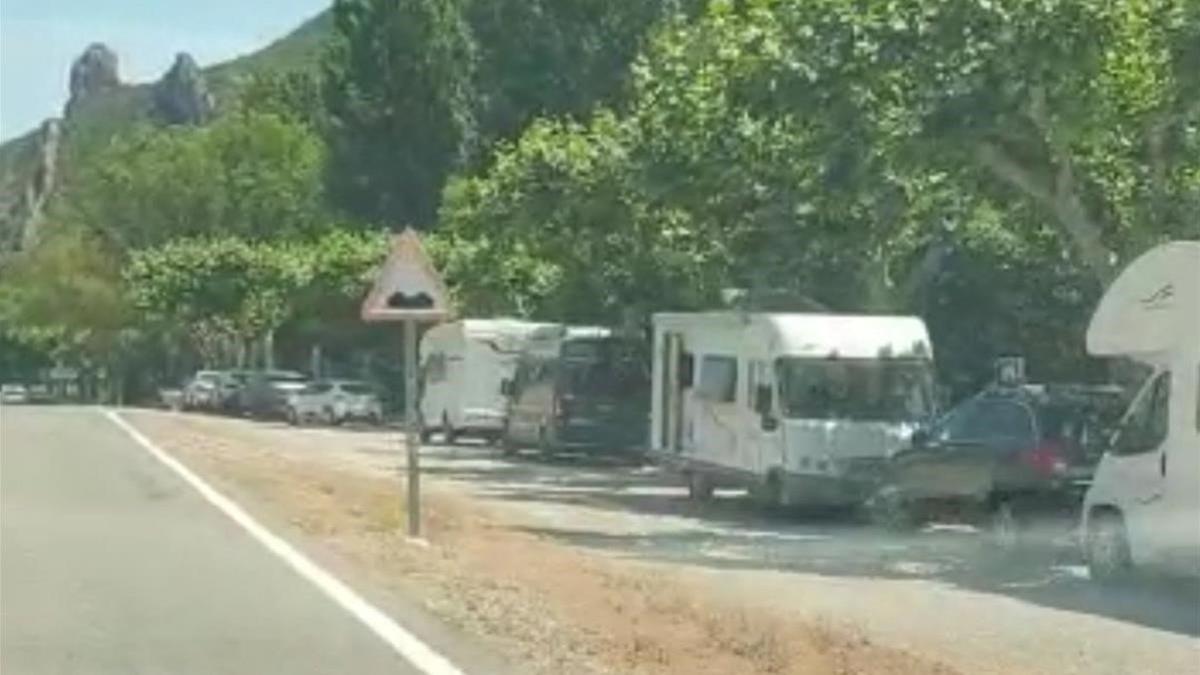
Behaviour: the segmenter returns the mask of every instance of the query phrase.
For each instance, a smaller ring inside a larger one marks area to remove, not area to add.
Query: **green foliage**
[[[474,47],[458,0],[337,0],[333,9],[337,40],[333,43],[325,72],[326,102],[333,121],[331,188],[338,203],[354,215],[371,221],[426,226],[432,224],[444,178],[467,156],[475,129],[471,86],[475,61]]]
[[[977,372],[999,351],[1027,351],[1047,371],[1069,371],[1079,363],[1082,320],[1114,263],[1165,237],[1196,236],[1197,154],[1200,6],[1184,1],[946,3],[934,0],[866,4],[844,0],[715,1],[699,20],[678,19],[662,29],[634,65],[631,98],[618,115],[599,114],[586,124],[537,123],[483,172],[451,183],[442,214],[451,278],[469,307],[502,308],[537,316],[607,315],[622,303],[642,301],[654,308],[711,300],[719,284],[785,291],[839,310],[920,311],[932,317],[953,367]],[[663,298],[659,283],[688,284]]]
[[[322,213],[322,177],[325,157],[323,144],[307,126],[265,112],[228,115],[207,128],[143,129],[129,137],[121,138],[87,164],[69,192],[63,212],[64,218],[96,231],[123,250],[151,246],[179,237],[230,235],[255,239],[312,233],[326,225]]]
[[[177,239],[159,247],[135,251],[122,273],[131,300],[147,323],[163,326],[184,326],[197,349],[210,364],[219,361],[228,344],[248,341],[277,329],[295,314],[315,320],[333,308],[356,307],[361,294],[365,292],[368,274],[385,252],[385,240],[377,235],[358,235],[336,230],[317,239],[270,242],[253,242],[231,237],[200,239]]]
[[[34,250],[12,261],[0,277],[0,330],[6,338],[60,359],[77,363],[105,363],[118,356],[123,334],[131,328],[131,311],[121,288],[119,266],[116,258],[101,241],[86,231],[74,229],[59,229],[49,236]]]

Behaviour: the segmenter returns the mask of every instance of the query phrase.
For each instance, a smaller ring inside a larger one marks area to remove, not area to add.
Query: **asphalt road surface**
[[[0,672],[26,675],[77,673],[97,674],[338,673],[421,673],[351,615],[263,547],[95,409],[7,407],[0,414]]]

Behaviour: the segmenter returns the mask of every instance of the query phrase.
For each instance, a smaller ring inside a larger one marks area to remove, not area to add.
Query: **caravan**
[[[933,351],[925,324],[917,317],[718,312],[655,315],[651,443],[656,455],[685,474],[693,498],[708,498],[716,485],[747,486],[767,504],[850,505],[863,499],[881,462],[903,446],[916,425],[933,414]]]
[[[440,431],[447,442],[453,442],[461,435],[479,436],[491,441],[498,440],[505,426],[506,401],[502,389],[502,383],[512,377],[519,357],[530,337],[540,330],[555,330],[556,325],[532,323],[511,319],[467,319],[435,326],[427,331],[420,342],[422,391],[420,405],[423,435],[426,441],[433,431]]]
[[[1148,567],[1175,573],[1200,574],[1200,242],[1173,242],[1154,248],[1129,265],[1103,296],[1087,330],[1087,349],[1093,356],[1127,356],[1154,369],[1133,401],[1098,468],[1084,502],[1081,530],[1085,554],[1093,579],[1107,580],[1126,575],[1133,567]]]

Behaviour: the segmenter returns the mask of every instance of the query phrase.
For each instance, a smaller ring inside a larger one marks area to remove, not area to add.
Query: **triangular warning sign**
[[[426,254],[415,231],[409,228],[393,238],[389,255],[378,273],[372,289],[364,301],[361,312],[364,321],[373,322],[414,320],[425,321],[442,321],[451,315],[448,293],[441,277]]]

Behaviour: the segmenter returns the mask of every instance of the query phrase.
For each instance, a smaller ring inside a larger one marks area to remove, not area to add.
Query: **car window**
[[[369,385],[361,383],[348,383],[341,386],[342,391],[355,395],[368,395],[374,393],[374,389]]]
[[[978,443],[1001,449],[1019,449],[1035,445],[1034,422],[1029,407],[1016,402],[1000,400],[977,400],[967,404],[947,417],[936,436],[941,441],[951,443]]]

